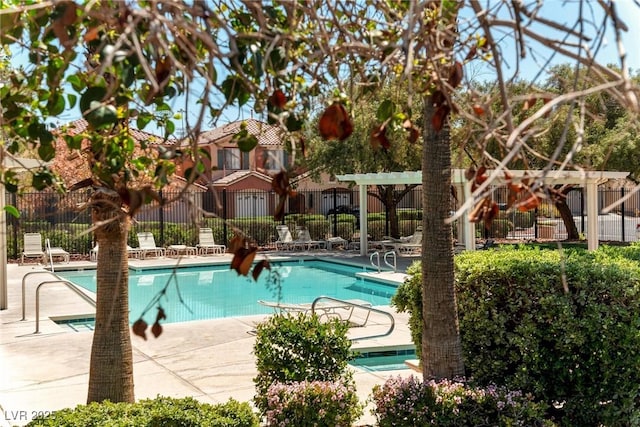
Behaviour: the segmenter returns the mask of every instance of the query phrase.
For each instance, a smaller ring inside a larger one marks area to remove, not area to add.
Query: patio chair
[[[347,323],[351,326],[356,326],[360,327],[365,326],[369,318],[368,313],[360,323],[352,320],[355,308],[363,309],[369,312],[367,309],[373,307],[370,302],[359,299],[350,299],[348,300],[340,300],[320,301],[316,302],[315,311],[319,318],[329,320],[334,318]],[[314,303],[289,303],[259,300],[258,303],[264,306],[272,308],[277,313],[286,313],[295,314],[299,313],[310,314]]]
[[[49,239],[46,239],[45,254],[45,260],[49,259],[49,260],[53,261],[53,258],[62,258],[62,262],[69,263],[70,259],[70,255],[67,251],[60,247],[51,247]]]
[[[297,233],[298,235],[297,239],[292,242],[292,249],[300,248],[302,250],[310,250],[313,248],[319,249],[325,247],[325,241],[313,240],[311,237],[309,231],[306,227],[298,227]]]
[[[293,239],[290,231],[287,225],[277,225],[276,228],[278,235],[278,239],[275,243],[276,250],[288,250],[293,248]]]
[[[21,255],[21,259],[20,264],[23,264],[25,258],[38,258],[42,262],[44,262],[45,258],[44,259],[45,253],[42,246],[42,237],[40,233],[24,233],[23,240],[24,247]]]
[[[132,246],[127,245],[127,249],[128,257],[131,257],[138,258],[139,253],[139,249],[135,248],[130,247]],[[97,262],[98,250],[99,247],[97,243],[96,246],[90,250],[90,261]]]
[[[138,252],[140,259],[145,259],[148,254],[152,254],[158,257],[163,257],[165,254],[165,249],[161,247],[156,246],[155,240],[153,234],[150,232],[138,232],[137,236],[139,244],[139,248],[135,248]]]
[[[385,242],[384,244],[385,248],[390,248],[395,251],[399,255],[413,255],[421,253],[422,245],[422,231],[421,227],[418,227],[413,235],[394,240],[389,243]]]
[[[196,246],[198,253],[202,255],[205,255],[209,253],[216,254],[224,254],[226,251],[226,246],[221,244],[216,244],[213,236],[213,232],[211,228],[199,228],[199,242]]]

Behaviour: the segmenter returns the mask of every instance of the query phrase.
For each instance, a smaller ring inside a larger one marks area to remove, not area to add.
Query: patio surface
[[[63,285],[52,284],[42,288],[40,298],[40,333],[35,335],[35,290],[38,283],[51,278],[46,275],[34,275],[26,280],[26,320],[22,321],[21,293],[22,279],[26,273],[43,270],[42,266],[33,263],[24,265],[12,264],[7,265],[9,309],[0,311],[0,361],[2,368],[0,383],[0,426],[24,425],[37,415],[86,403],[92,333],[73,331],[52,321],[50,317],[93,315],[93,307]],[[230,398],[250,402],[254,395],[253,379],[257,373],[252,350],[255,338],[252,333],[256,324],[266,316],[249,316],[213,320],[196,321],[163,325],[164,333],[157,339],[144,340],[133,335],[134,378],[136,399],[153,398],[159,395],[175,397],[190,396],[207,403],[225,402]],[[393,313],[396,323],[395,331],[388,337],[353,342],[353,349],[363,351],[383,347],[390,349],[408,348],[412,346],[406,313],[397,313],[389,306],[376,307]],[[209,265],[230,262],[231,255],[216,256],[130,260],[130,268],[170,267],[179,262],[183,265]],[[367,401],[374,384],[381,384],[391,376],[408,376],[416,373],[408,370],[370,372],[353,367],[360,402]],[[342,250],[342,252],[270,253],[269,258],[300,256],[337,259],[370,266],[369,258]],[[96,267],[94,262],[74,261],[68,264],[56,264],[55,268],[85,269]],[[371,426],[376,420],[369,412],[370,404],[358,424]],[[397,270],[403,272],[415,257],[399,257]],[[383,272],[378,276],[400,281],[404,278],[401,273]]]

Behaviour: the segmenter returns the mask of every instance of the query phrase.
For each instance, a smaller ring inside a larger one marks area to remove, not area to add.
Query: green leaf
[[[82,95],[80,99],[80,108],[83,115],[90,109],[92,102],[101,102],[106,95],[106,89],[103,87],[99,87],[95,86],[93,87],[89,87]]]
[[[82,81],[78,75],[71,75],[66,78],[68,83],[70,83],[72,87],[75,91],[80,92],[86,87],[85,83]]]
[[[41,143],[38,147],[38,154],[41,159],[46,162],[53,160],[55,157],[55,149],[52,144]]]
[[[20,218],[20,213],[17,208],[11,205],[5,205],[4,208],[5,212],[11,215],[16,218]]]
[[[167,121],[165,124],[165,136],[169,136],[173,134],[175,131],[175,125],[173,121],[169,120],[167,120]]]
[[[67,97],[67,99],[69,106],[70,109],[74,107],[77,101],[77,96],[73,94],[68,94]]]
[[[90,108],[91,112],[85,115],[86,120],[93,128],[97,129],[117,123],[117,113],[116,108],[111,105],[104,105],[97,101],[91,101]]]
[[[141,113],[138,117],[136,121],[136,126],[137,124],[138,129],[142,130],[143,129],[149,124],[152,118],[152,115],[144,113]]]
[[[393,114],[395,110],[395,105],[392,100],[387,99],[380,104],[376,113],[376,117],[379,122],[383,122],[390,118]]]
[[[65,105],[65,101],[63,96],[57,92],[54,92],[50,98],[47,104],[47,109],[50,116],[56,116],[60,114],[64,111]]]
[[[43,190],[47,187],[53,182],[53,178],[50,172],[44,171],[35,172],[32,179],[32,185],[35,189],[39,191]]]

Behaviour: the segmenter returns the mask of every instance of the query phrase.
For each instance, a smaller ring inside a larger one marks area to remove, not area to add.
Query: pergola
[[[5,195],[5,186],[0,182],[0,273],[0,310],[7,309],[8,305],[7,288],[7,253],[6,230]],[[25,171],[38,168],[47,165],[43,162],[35,159],[20,158],[4,157],[0,162],[3,170]]]
[[[588,250],[594,250],[598,248],[598,220],[597,187],[610,180],[625,179],[630,172],[573,171],[509,170],[511,182],[517,182],[525,178],[546,185],[573,185],[586,188],[587,198],[587,234]],[[362,255],[366,255],[368,243],[367,220],[367,186],[376,185],[422,184],[422,171],[406,171],[402,172],[368,173],[338,175],[337,180],[355,182],[359,187],[360,217],[360,250]],[[465,169],[452,169],[452,184],[463,188],[464,202],[461,208],[462,230],[463,242],[467,250],[475,250],[475,225],[468,220],[468,215],[474,204],[470,184],[465,177]],[[486,183],[495,186],[506,185],[507,179],[503,172],[495,170],[487,170],[487,174],[490,178]]]

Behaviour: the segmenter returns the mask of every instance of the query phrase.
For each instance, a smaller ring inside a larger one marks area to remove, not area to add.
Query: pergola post
[[[367,211],[368,211],[367,204],[367,185],[362,185],[362,183],[359,187],[359,201],[360,209],[359,213],[360,217],[360,254],[364,256],[368,251],[368,234]]]
[[[587,204],[587,236],[588,250],[594,250],[598,249],[599,243],[598,216],[598,207],[597,182],[590,180],[586,182]]]
[[[475,224],[469,221],[469,212],[471,208],[468,208],[463,214],[461,218],[463,222],[463,226],[464,238],[465,249],[469,251],[473,251],[476,249],[475,240]],[[472,185],[469,181],[464,184],[464,200],[468,200],[472,198],[471,185]]]

